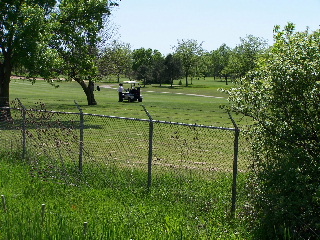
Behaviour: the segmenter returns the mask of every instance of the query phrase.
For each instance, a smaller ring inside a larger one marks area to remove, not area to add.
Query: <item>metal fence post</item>
[[[83,168],[83,157],[84,139],[84,115],[82,110],[79,105],[78,105],[76,101],[74,101],[80,113],[80,123],[79,128],[80,126],[80,132],[79,149],[79,164],[78,162],[79,171],[82,172]]]
[[[235,129],[234,142],[234,150],[233,169],[233,175],[232,194],[232,200],[231,211],[231,215],[234,219],[236,210],[237,190],[237,182],[238,164],[238,154],[239,150],[238,148],[239,142],[239,138],[240,130],[229,112],[228,113],[230,118],[233,124]]]
[[[150,114],[147,110],[143,104],[142,106],[143,108],[149,118],[149,145],[148,162],[148,188],[149,192],[152,184],[152,165],[153,147],[153,133],[154,129],[153,120]]]
[[[24,160],[26,157],[26,109],[22,103],[21,102],[19,98],[16,98],[16,99],[18,102],[22,110],[22,159]]]
[[[22,118],[23,116],[22,123],[22,159],[24,160],[26,157],[26,110],[23,106]]]

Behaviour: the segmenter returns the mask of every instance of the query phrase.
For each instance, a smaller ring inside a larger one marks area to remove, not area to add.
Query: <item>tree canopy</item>
[[[174,47],[175,51],[175,55],[179,57],[182,64],[185,77],[186,81],[186,86],[188,86],[188,78],[194,69],[200,61],[200,56],[201,56],[203,52],[202,43],[198,44],[197,40],[189,39],[188,40],[184,40],[178,41],[178,45]]]
[[[118,3],[105,0],[93,0],[89,1],[83,0],[76,1],[70,0],[30,0],[26,1],[12,0],[1,0],[0,5],[0,98],[0,106],[8,104],[9,98],[9,89],[10,77],[14,66],[23,66],[27,71],[30,77],[40,76],[48,79],[56,77],[62,73],[79,82],[87,96],[88,104],[96,104],[90,86],[90,78],[88,85],[84,80],[84,76],[93,75],[95,72],[95,61],[94,61],[96,45],[98,41],[98,33],[103,28],[104,18],[110,14],[110,7]]]
[[[239,78],[244,77],[246,73],[254,69],[256,65],[258,58],[262,55],[264,51],[266,51],[268,46],[266,40],[250,35],[245,38],[240,38],[240,43],[231,51],[229,55],[228,62],[224,71],[225,73],[234,77]]]
[[[180,59],[176,56],[172,54],[168,54],[165,58],[164,65],[164,76],[163,74],[164,79],[170,83],[172,88],[173,85],[173,80],[178,79],[181,77],[182,71],[181,63]]]
[[[13,1],[5,0],[0,2],[0,55],[0,106],[8,105],[9,97],[9,85],[12,69],[16,65],[22,65],[29,69],[30,74],[40,74],[46,77],[50,76],[52,67],[59,63],[60,59],[57,51],[48,47],[50,40],[50,35],[49,33],[52,27],[50,16],[54,9],[56,2],[51,0],[45,1]]]
[[[149,48],[148,49],[142,48],[138,49],[135,49],[132,54],[132,68],[134,75],[135,78],[139,80],[143,80],[144,84],[157,83],[161,81],[163,69],[164,67],[164,59],[161,53],[157,50],[153,50]]]
[[[101,75],[106,76],[114,75],[117,77],[117,81],[120,82],[120,75],[123,74],[128,76],[130,74],[132,66],[132,57],[131,59],[132,53],[130,45],[131,44],[120,43],[122,42],[113,41],[111,45],[104,49],[100,54],[100,56],[98,62],[99,70]]]

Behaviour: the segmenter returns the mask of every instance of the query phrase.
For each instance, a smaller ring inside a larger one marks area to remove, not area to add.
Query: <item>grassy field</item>
[[[212,77],[205,80],[194,80],[192,85],[186,87],[177,85],[177,80],[173,88],[169,86],[149,85],[141,89],[143,97],[143,103],[136,102],[132,103],[123,102],[118,104],[117,89],[118,83],[109,83],[99,82],[95,85],[101,86],[101,91],[95,91],[95,98],[99,105],[93,106],[87,106],[86,96],[78,83],[74,82],[58,82],[59,88],[54,88],[44,81],[38,80],[33,86],[30,82],[17,79],[11,81],[11,99],[19,98],[26,107],[31,107],[38,102],[42,102],[46,104],[47,110],[66,111],[76,112],[78,111],[74,103],[75,100],[82,108],[84,112],[88,113],[119,116],[139,118],[147,118],[146,114],[141,106],[142,103],[150,113],[153,119],[159,120],[216,126],[233,126],[225,111],[220,108],[221,105],[227,104],[227,96],[218,89],[232,87],[232,84],[225,85],[225,82],[218,80],[214,81]],[[235,115],[233,116],[239,124],[243,123],[243,120]],[[131,86],[124,84],[125,89]],[[122,81],[129,79],[120,79]]]
[[[119,165],[92,165],[90,170],[80,175],[76,172],[69,173],[74,181],[68,183],[41,177],[42,173],[37,172],[36,177],[33,169],[13,154],[3,153],[0,157],[0,195],[3,195],[0,207],[0,239],[250,239],[250,231],[247,230],[244,218],[246,214],[244,206],[246,199],[244,192],[246,181],[246,173],[238,173],[238,202],[237,215],[235,219],[230,218],[232,175],[226,171],[219,171],[210,177],[204,178],[201,173],[192,175],[187,171],[178,174],[169,168],[159,170],[149,193],[146,188],[147,173],[139,168],[119,168]],[[227,103],[227,96],[217,90],[226,86],[224,82],[207,79],[205,80],[194,80],[192,85],[188,88],[176,85],[173,89],[167,86],[147,86],[141,89],[144,99],[142,103],[156,120],[179,122],[228,127],[232,127],[232,123],[220,106]],[[101,87],[101,91],[94,91],[98,106],[87,106],[85,95],[77,82],[59,82],[60,88],[55,88],[40,80],[33,85],[30,82],[16,79],[11,82],[11,99],[18,98],[28,108],[34,107],[35,103],[44,102],[47,110],[78,112],[74,102],[78,102],[86,113],[141,118],[148,118],[140,103],[117,102],[117,83],[96,83]],[[234,116],[239,124],[245,124],[244,120]]]

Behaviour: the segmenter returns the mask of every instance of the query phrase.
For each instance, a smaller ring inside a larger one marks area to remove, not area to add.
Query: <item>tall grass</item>
[[[216,174],[214,179],[206,179],[195,177],[176,175],[169,171],[157,176],[153,183],[153,187],[149,193],[145,184],[146,172],[136,169],[120,169],[115,166],[111,167],[92,168],[96,175],[74,173],[74,178],[78,181],[68,184],[62,184],[56,181],[34,177],[30,173],[30,167],[15,157],[1,156],[0,160],[0,194],[5,196],[7,209],[2,206],[0,212],[0,239],[248,239],[249,235],[240,219],[229,219],[231,175],[223,173]],[[245,184],[245,176],[240,176],[240,187]],[[83,225],[88,222],[87,228]],[[240,202],[246,200],[242,198]],[[45,208],[41,204],[45,204]]]

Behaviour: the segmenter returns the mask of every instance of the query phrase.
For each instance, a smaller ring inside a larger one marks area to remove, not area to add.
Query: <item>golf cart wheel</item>
[[[140,98],[139,97],[138,102],[142,102],[142,98]]]

